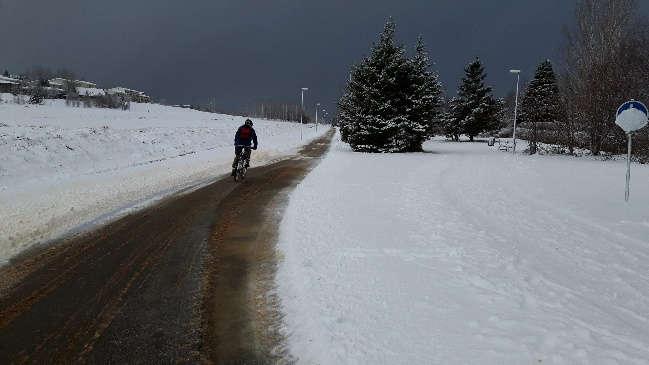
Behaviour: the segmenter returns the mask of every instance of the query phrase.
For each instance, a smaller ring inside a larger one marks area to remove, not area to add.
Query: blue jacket
[[[250,146],[252,143],[254,148],[257,148],[258,142],[255,130],[249,126],[243,125],[237,129],[237,133],[236,131],[234,142],[235,146],[238,145]]]

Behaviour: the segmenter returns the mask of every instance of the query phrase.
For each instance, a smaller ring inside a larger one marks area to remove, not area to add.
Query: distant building
[[[69,80],[61,78],[53,78],[55,79],[50,79],[48,82],[51,87],[57,88],[64,89],[66,85],[66,83],[70,82]]]
[[[114,87],[105,91],[110,95],[120,95],[126,97],[128,100],[139,103],[151,103],[151,98],[143,92],[123,87]]]
[[[49,99],[64,99],[66,95],[65,91],[64,90],[60,88],[50,87],[45,87],[44,86],[43,91],[45,93],[45,97]]]
[[[0,74],[0,93],[14,93],[19,89],[20,85],[20,80],[14,78],[2,76]]]
[[[76,91],[80,98],[91,98],[105,96],[106,94],[105,90],[96,88],[86,87],[76,87]]]
[[[65,89],[68,84],[72,83],[76,87],[88,88],[93,89],[98,87],[96,83],[80,80],[71,80],[63,78],[55,78],[48,81],[50,86],[56,88],[61,89]]]

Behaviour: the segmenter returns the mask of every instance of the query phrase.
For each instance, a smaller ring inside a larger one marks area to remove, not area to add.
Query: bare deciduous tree
[[[274,102],[263,102],[254,107],[254,112],[249,111],[247,115],[253,117],[279,120],[296,121],[300,121],[300,113],[304,122],[309,123],[312,117],[305,111],[302,110],[299,104],[292,105]]]
[[[566,112],[574,125],[564,125],[572,135],[568,139],[590,149],[594,155],[602,151],[621,152],[624,148],[625,137],[623,132],[615,126],[613,112],[624,101],[631,98],[644,99],[649,95],[649,52],[645,44],[649,39],[649,29],[647,21],[637,16],[638,12],[636,0],[579,0],[576,9],[576,23],[573,29],[567,32],[566,53],[566,73],[562,87],[564,92]],[[580,130],[587,139],[582,140]]]

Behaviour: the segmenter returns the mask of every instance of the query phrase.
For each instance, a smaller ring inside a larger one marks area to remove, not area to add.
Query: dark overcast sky
[[[540,60],[547,58],[556,59],[561,41],[562,27],[572,21],[574,0],[361,0],[256,0],[0,0],[0,31],[3,41],[0,52],[0,67],[20,71],[35,65],[66,67],[104,86],[122,85],[145,90],[155,97],[178,103],[204,102],[213,96],[224,110],[236,110],[263,100],[297,102],[300,86],[309,87],[308,104],[318,101],[333,107],[344,85],[350,65],[368,53],[371,43],[376,40],[387,17],[392,16],[397,23],[397,35],[400,42],[412,47],[418,34],[422,34],[446,88],[453,94],[464,65],[475,56],[480,56],[486,64],[489,80],[501,96],[513,86],[507,70],[512,67],[521,68],[529,75]],[[643,10],[648,10],[649,4],[643,4]]]

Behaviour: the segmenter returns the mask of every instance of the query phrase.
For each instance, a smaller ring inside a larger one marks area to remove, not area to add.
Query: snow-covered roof
[[[12,84],[16,85],[19,84],[19,80],[17,79],[12,78],[3,76],[0,76],[0,84]]]
[[[113,88],[108,89],[105,91],[109,94],[125,94],[132,90],[122,87],[115,87]]]
[[[61,78],[55,78],[50,80],[49,79],[49,84],[55,86],[64,86],[65,82],[69,81],[69,80]]]
[[[63,78],[54,78],[50,80],[49,79],[49,84],[55,86],[61,87],[65,86],[66,83],[71,82],[80,87],[89,88],[96,88],[96,83],[80,80],[71,80]]]
[[[115,88],[108,89],[106,90],[108,94],[130,94],[134,95],[147,96],[144,92],[136,90],[123,87],[113,87]]]
[[[79,80],[75,80],[75,84],[80,87],[91,88],[96,88],[97,84],[92,82],[85,81]]]
[[[76,89],[78,94],[81,96],[102,96],[106,95],[106,93],[103,89],[93,88],[81,87],[77,87]]]

